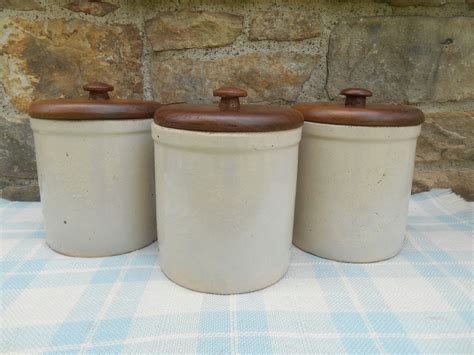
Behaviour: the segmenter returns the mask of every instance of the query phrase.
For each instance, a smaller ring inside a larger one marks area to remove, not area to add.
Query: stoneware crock
[[[92,83],[83,87],[89,92],[89,99],[63,99],[39,101],[30,106],[31,125],[34,136],[41,198],[48,244],[53,250],[66,255],[84,257],[97,257],[126,253],[143,247],[156,240],[156,222],[154,188],[153,151],[153,142],[150,136],[150,128],[154,111],[160,106],[156,102],[110,99],[108,93],[114,88],[104,83]]]
[[[343,90],[341,94],[346,96],[345,103],[312,103],[298,104],[293,107],[303,113],[305,120],[299,154],[299,166],[293,243],[302,250],[325,258],[347,262],[374,262],[395,256],[401,249],[404,241],[408,207],[413,173],[416,143],[424,117],[421,111],[412,107],[392,105],[366,105],[366,97],[373,95],[369,90],[352,88]]]
[[[171,105],[157,110],[152,130],[155,146],[158,235],[161,268],[168,277],[179,285],[198,291],[219,294],[229,294],[249,292],[267,287],[282,278],[288,269],[292,236],[297,169],[298,146],[301,136],[302,114],[289,108],[253,105],[240,105],[239,97],[247,96],[246,91],[235,88],[222,88],[214,91],[214,96],[221,96],[221,103],[209,105]]]

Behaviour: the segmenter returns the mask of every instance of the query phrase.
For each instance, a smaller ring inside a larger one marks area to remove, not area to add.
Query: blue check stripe
[[[165,353],[238,354],[341,353],[353,354],[406,353],[473,353],[474,322],[472,297],[473,263],[473,225],[474,205],[464,201],[447,190],[434,190],[411,197],[407,231],[407,240],[401,253],[393,259],[374,264],[345,264],[322,259],[292,247],[292,263],[285,278],[272,287],[248,294],[230,296],[206,295],[181,288],[167,279],[160,270],[156,243],[133,253],[105,258],[71,258],[57,254],[47,247],[39,203],[10,202],[0,199],[1,231],[0,289],[2,320],[0,324],[0,352],[87,353]]]

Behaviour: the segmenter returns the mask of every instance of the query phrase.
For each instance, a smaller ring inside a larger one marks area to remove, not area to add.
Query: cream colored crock
[[[297,171],[298,146],[301,136],[302,115],[285,108],[292,117],[294,129],[262,132],[217,132],[197,131],[164,127],[165,123],[161,121],[152,125],[152,134],[155,141],[155,158],[159,247],[161,268],[169,278],[180,285],[197,291],[220,294],[230,294],[254,291],[271,285],[283,277],[289,265]],[[225,127],[238,130],[246,115],[257,106],[247,105],[230,111],[232,123]],[[155,113],[155,121],[166,116],[175,116],[174,111],[185,113],[187,107],[175,110],[170,106]],[[201,113],[188,113],[189,120],[206,122],[207,109],[205,105]],[[220,110],[215,104],[218,121],[227,121],[222,117],[229,112],[225,107]],[[264,125],[272,121],[271,112],[261,119]],[[215,129],[214,121],[207,121],[206,129]]]
[[[349,262],[371,262],[389,258],[397,254],[403,245],[415,155],[416,140],[420,132],[420,126],[400,127],[370,127],[340,126],[305,122],[300,150],[298,181],[298,190],[295,215],[294,244],[304,250],[325,258]]]
[[[32,116],[54,116],[53,112],[57,114],[64,114],[65,118],[44,119],[32,118],[30,122],[34,133],[39,182],[46,233],[46,242],[53,250],[66,255],[82,257],[95,257],[121,254],[141,248],[156,240],[156,224],[154,186],[153,151],[153,142],[150,136],[151,119],[132,118],[141,108],[141,103],[134,102],[133,113],[130,119],[122,118],[118,119],[106,118],[107,110],[122,111],[119,106],[125,102],[109,101],[103,103],[72,100],[68,102],[57,100],[53,102],[39,102],[32,106]],[[87,118],[78,119],[78,115],[83,115],[87,104]],[[79,104],[79,112],[73,112],[70,108],[77,109]],[[147,116],[147,112],[140,112],[141,116]],[[94,111],[98,112],[95,119]]]
[[[403,126],[380,126],[384,117],[372,116],[373,120],[368,119],[365,110],[371,110],[371,107],[354,107],[348,104],[345,108],[351,115],[343,115],[340,108],[335,112],[333,122],[342,122],[346,119],[352,119],[352,124],[327,124],[329,115],[317,114],[322,110],[329,110],[328,106],[316,106],[311,113],[314,120],[320,119],[323,123],[305,121],[299,155],[299,166],[293,243],[301,249],[325,258],[347,262],[372,262],[387,259],[399,253],[404,243],[408,206],[411,189],[417,137],[420,133],[420,111],[413,109],[418,119],[404,122],[416,124]],[[396,106],[392,111],[384,114],[393,116],[389,124],[401,124],[400,120],[395,120]],[[375,113],[383,116],[386,107],[376,106],[368,115]],[[366,118],[365,125],[353,125]],[[302,111],[309,115],[309,111],[303,107]]]

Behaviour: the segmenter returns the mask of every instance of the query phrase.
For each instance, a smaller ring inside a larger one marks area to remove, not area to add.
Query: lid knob
[[[105,100],[110,99],[108,92],[114,90],[113,86],[110,85],[105,83],[99,82],[94,82],[84,85],[83,88],[84,90],[89,92],[89,99],[94,100]]]
[[[345,106],[360,107],[365,107],[366,103],[366,97],[368,97],[372,96],[372,92],[366,89],[360,88],[346,88],[340,92],[340,95],[342,95],[346,96],[345,101]]]
[[[221,87],[213,91],[213,96],[218,96],[222,98],[219,104],[220,108],[231,109],[240,108],[240,104],[239,97],[247,97],[247,92],[243,89],[232,87]]]

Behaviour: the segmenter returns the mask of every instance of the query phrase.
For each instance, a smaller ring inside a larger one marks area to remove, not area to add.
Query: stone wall
[[[0,0],[0,188],[4,197],[14,199],[38,199],[38,193],[32,136],[27,120],[27,108],[33,99],[83,96],[82,85],[95,79],[115,85],[116,97],[155,99],[163,103],[212,101],[212,89],[222,84],[245,87],[249,93],[247,101],[290,105],[298,101],[315,100],[337,100],[340,89],[350,86],[361,86],[373,90],[372,102],[396,102],[416,105],[428,114],[418,145],[414,192],[437,187],[450,187],[467,198],[474,199],[474,6],[473,0],[389,0],[367,1],[319,0],[205,0],[149,1],[141,0],[94,2],[66,0]]]

